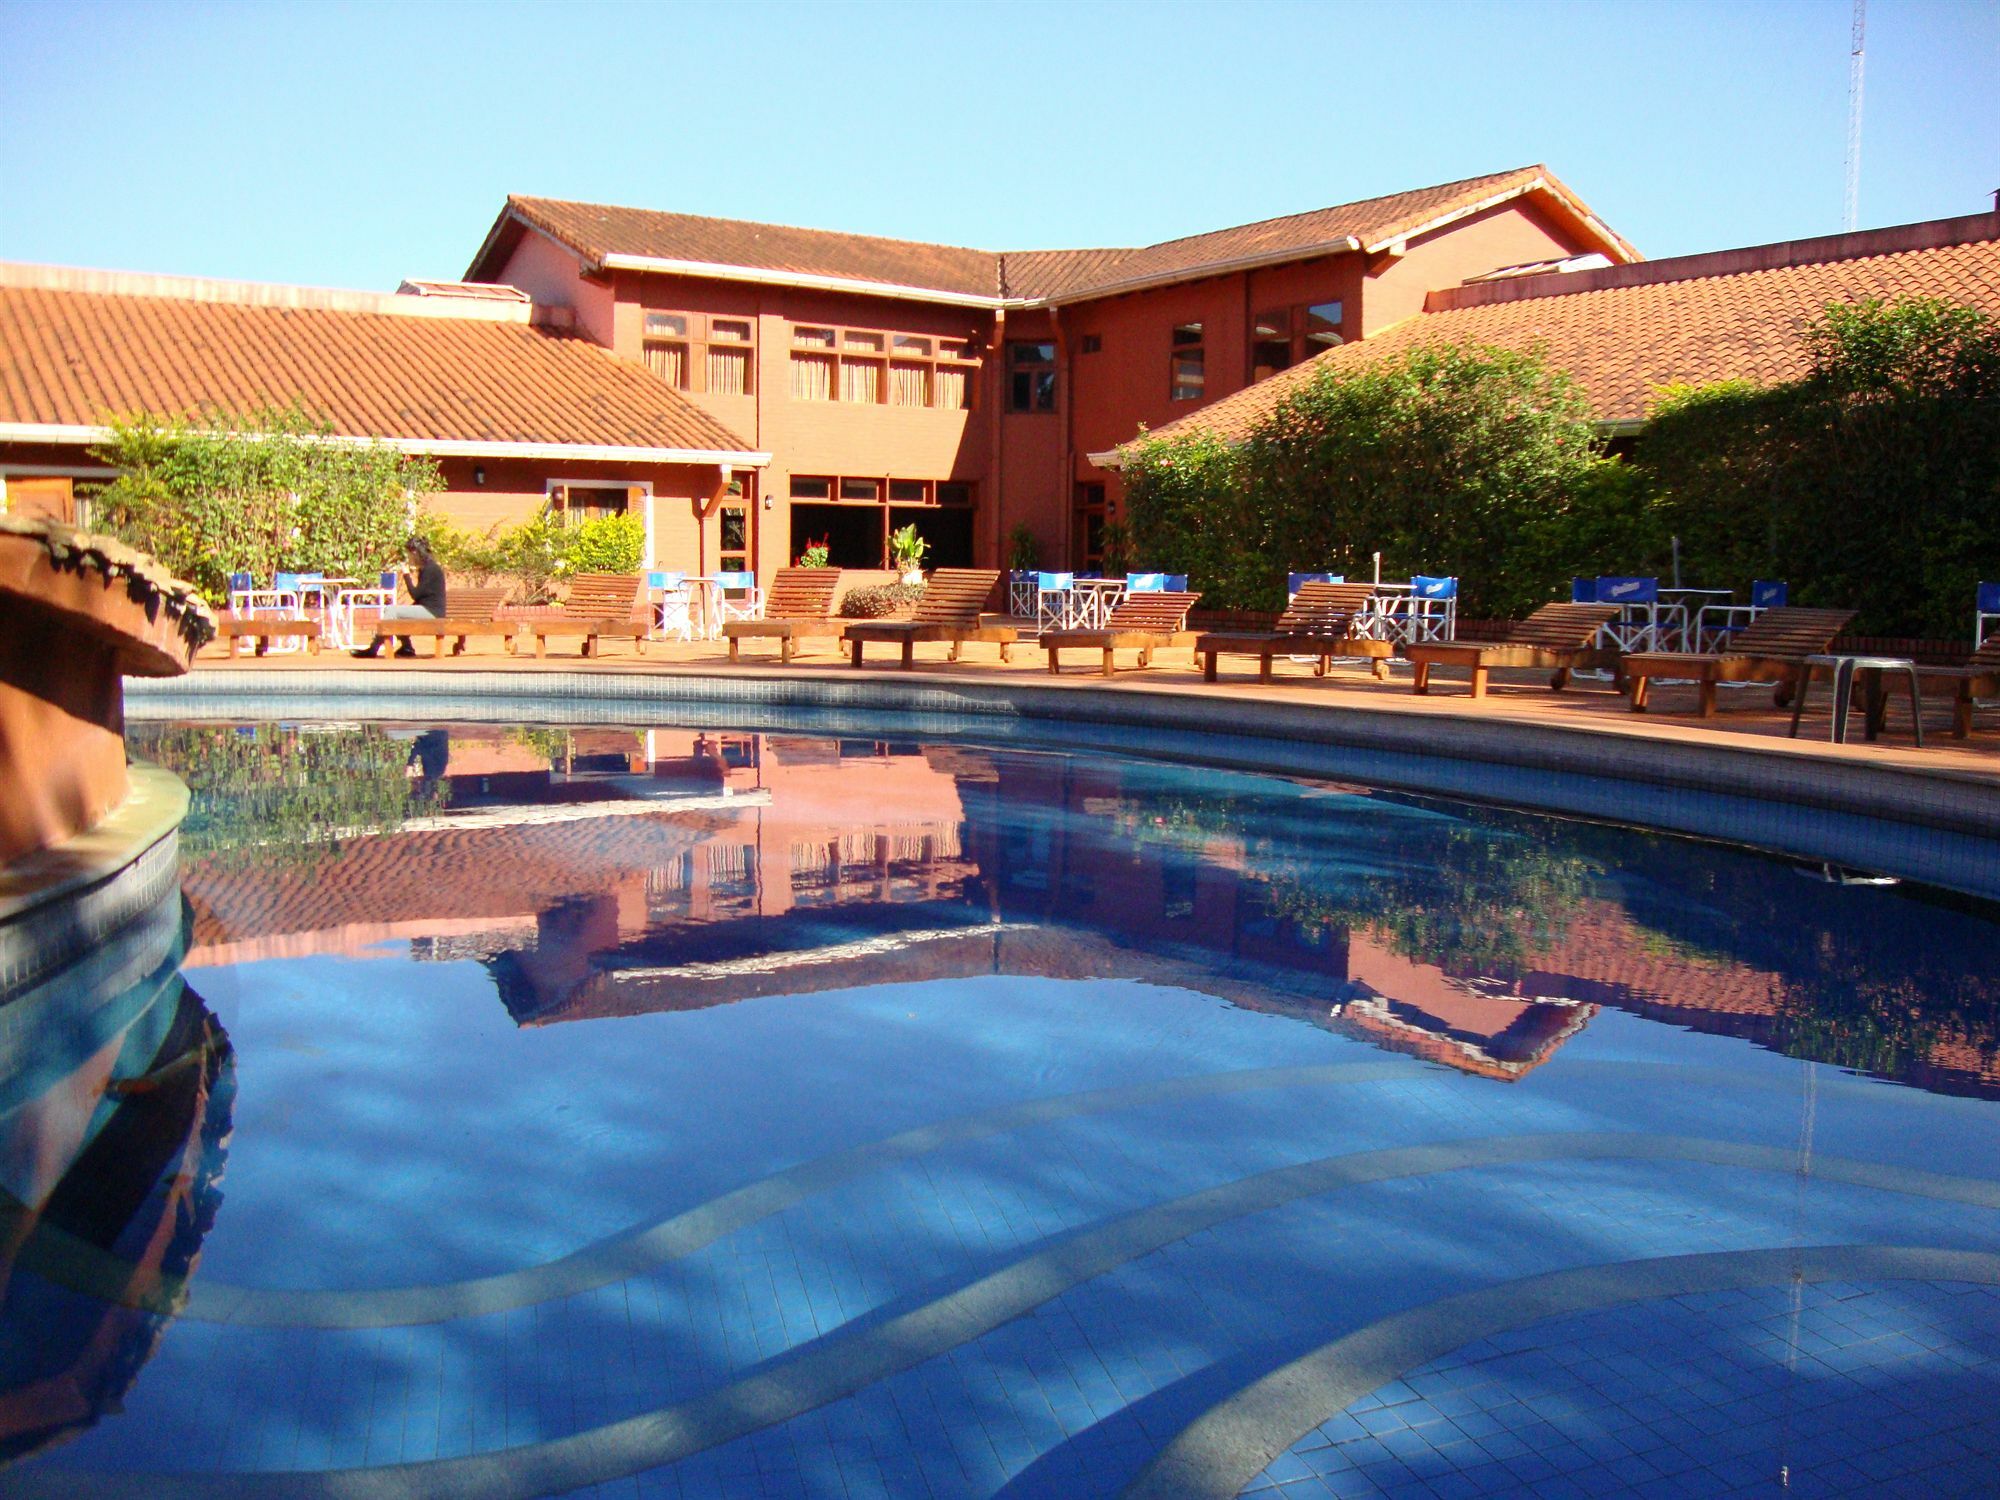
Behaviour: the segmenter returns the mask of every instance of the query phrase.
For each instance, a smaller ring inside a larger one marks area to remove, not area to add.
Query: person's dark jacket
[[[444,571],[434,557],[422,562],[415,581],[411,588],[411,601],[413,605],[427,609],[434,616],[441,618],[446,617],[446,585]]]

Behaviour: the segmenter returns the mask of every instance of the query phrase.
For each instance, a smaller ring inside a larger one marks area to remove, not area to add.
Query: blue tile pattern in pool
[[[1769,1492],[1982,1494],[2000,1466],[2000,1004],[1991,909],[1936,893],[1815,878],[1746,852],[1352,787],[955,744],[655,731],[164,730],[144,743],[196,784],[184,863],[185,935],[139,985],[107,994],[53,983],[1,1003],[0,1493],[28,1496],[538,1496],[1694,1495]]]

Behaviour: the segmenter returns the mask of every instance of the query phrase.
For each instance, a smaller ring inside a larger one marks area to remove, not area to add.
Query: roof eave
[[[1033,305],[1029,299],[1007,298],[851,278],[764,268],[611,252],[595,262],[602,269],[697,277],[706,279],[779,285],[804,289],[848,293],[992,311]]]
[[[1555,200],[1577,223],[1599,239],[1608,252],[1625,264],[1643,259],[1635,247],[1607,227],[1589,208],[1544,173],[1536,176],[1416,224],[1399,227],[1363,246],[1369,254],[1377,254],[1420,236],[1434,232],[1515,199],[1539,192]]]
[[[768,451],[474,439],[442,439],[360,436],[337,434],[306,439],[343,447],[390,447],[406,453],[434,457],[545,459],[581,462],[624,462],[671,463],[764,468],[773,460]],[[54,445],[86,445],[108,441],[114,433],[109,426],[0,422],[0,443],[38,443]]]
[[[1196,266],[1088,286],[1027,301],[1019,305],[1042,307],[1058,307],[1254,269],[1362,249],[1362,243],[1352,235],[1310,245],[1231,258]]]

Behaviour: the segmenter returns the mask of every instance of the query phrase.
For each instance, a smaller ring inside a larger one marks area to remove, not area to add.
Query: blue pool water
[[[1024,749],[707,730],[269,725],[135,728],[133,745],[191,782],[181,898],[68,976],[0,1005],[0,1495],[216,1496],[1976,1495],[2000,1494],[2000,934],[1994,908],[1947,894],[1630,830],[1331,784]]]

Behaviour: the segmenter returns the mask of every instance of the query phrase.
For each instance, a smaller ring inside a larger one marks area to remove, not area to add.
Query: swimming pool
[[[9,1268],[0,1299],[0,1492],[134,1495],[1707,1495],[1759,1488],[1830,1494],[1992,1494],[2000,1431],[2000,924],[1979,901],[1664,835],[1327,782],[937,739],[676,727],[142,726],[133,741],[197,789],[183,837],[184,898],[73,976],[6,1007]]]

